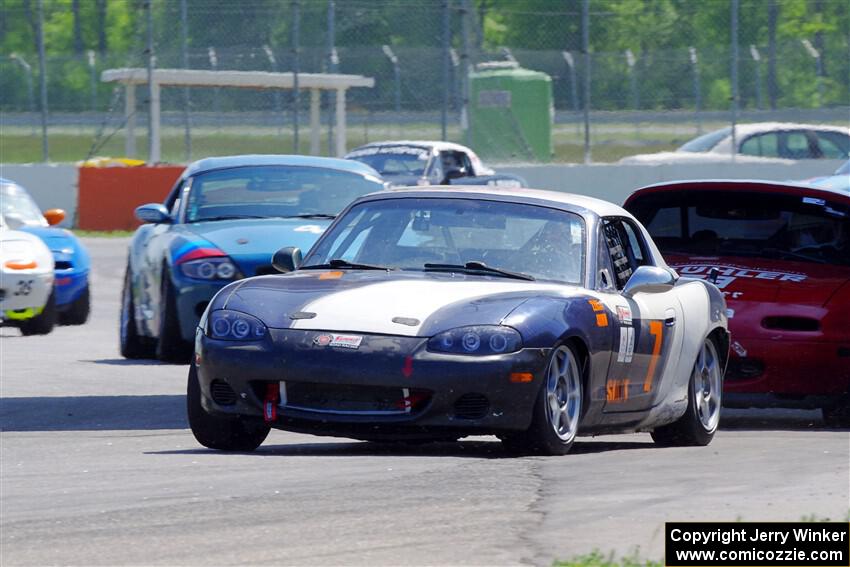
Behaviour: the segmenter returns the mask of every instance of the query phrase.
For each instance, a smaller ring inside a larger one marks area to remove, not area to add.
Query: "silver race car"
[[[729,346],[725,298],[710,281],[680,277],[667,266],[644,228],[622,208],[590,197],[515,188],[490,193],[479,187],[400,188],[361,197],[346,208],[302,260],[297,247],[276,252],[273,265],[286,274],[255,277],[227,285],[212,299],[199,324],[188,382],[188,412],[191,429],[201,445],[222,450],[252,450],[262,443],[271,428],[373,440],[455,440],[469,434],[496,434],[511,451],[563,455],[578,435],[617,431],[649,431],[659,444],[707,445],[718,427],[722,387]]]

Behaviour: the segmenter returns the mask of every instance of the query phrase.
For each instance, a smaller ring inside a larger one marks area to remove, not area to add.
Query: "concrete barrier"
[[[758,179],[778,181],[799,181],[814,177],[832,174],[844,161],[838,160],[802,160],[797,162],[760,164],[746,163],[696,163],[682,164],[634,165],[601,164],[595,165],[511,165],[494,168],[500,172],[516,174],[526,179],[530,187],[574,193],[592,196],[620,204],[636,189],[651,184],[677,180],[714,179]]]
[[[131,230],[141,225],[132,212],[140,205],[152,202],[162,202],[184,169],[184,166],[149,166],[121,168],[104,168],[84,167],[79,169],[79,210],[78,227],[87,230]]]
[[[184,166],[124,168],[77,168],[72,165],[5,165],[0,165],[0,176],[10,178],[28,189],[42,209],[63,208],[68,214],[63,226],[70,226],[76,217],[75,227],[93,230],[129,230],[139,225],[133,216],[134,207],[149,202],[161,202],[182,170]],[[589,195],[620,204],[637,188],[650,184],[683,179],[761,179],[781,181],[798,181],[813,177],[831,174],[843,162],[834,160],[805,160],[787,164],[720,163],[639,165],[600,164],[596,165],[563,164],[557,165],[507,165],[495,168],[500,172],[513,173],[524,177],[531,187]]]
[[[77,211],[78,198],[77,171],[76,166],[68,164],[1,164],[0,169],[0,177],[9,179],[26,188],[39,206],[41,210],[60,208],[66,211],[66,219],[59,225],[67,227],[74,226],[74,221]]]

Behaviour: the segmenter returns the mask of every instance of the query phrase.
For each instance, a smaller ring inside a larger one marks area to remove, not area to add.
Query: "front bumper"
[[[530,425],[533,405],[544,377],[549,349],[524,349],[514,353],[480,357],[435,353],[426,350],[426,338],[365,335],[357,350],[316,345],[314,339],[321,331],[271,329],[262,341],[245,343],[209,339],[199,329],[196,339],[196,358],[203,405],[208,412],[223,415],[263,416],[264,396],[269,386],[285,381],[288,387],[297,384],[302,391],[314,385],[318,391],[333,386],[418,392],[421,396],[407,412],[393,413],[321,411],[317,408],[292,407],[287,399],[279,404],[273,427],[297,431],[371,439],[425,435],[485,433],[525,429]],[[511,382],[511,373],[529,373],[534,378],[527,382]],[[233,396],[223,404],[220,394],[223,383],[232,390]],[[469,412],[468,400],[476,400],[475,412]]]
[[[54,276],[52,272],[48,273],[2,272],[0,276],[0,318],[16,319],[14,311],[34,310],[31,316],[38,315],[47,302],[52,289]]]
[[[173,281],[177,294],[176,300],[181,336],[186,342],[192,342],[195,337],[195,332],[198,326],[200,318],[210,301],[220,289],[233,282],[233,280],[215,280],[210,282],[202,281],[182,277]]]
[[[56,303],[58,309],[62,310],[66,308],[70,308],[72,303],[78,299],[88,285],[88,271],[76,271],[73,269],[60,270],[56,269],[55,276]]]
[[[751,339],[737,338],[733,335],[733,352],[736,344],[744,349],[745,355],[731,353],[723,391],[730,394],[769,394],[778,401],[783,395],[790,400],[802,396],[839,395],[850,392],[850,344],[824,341]]]

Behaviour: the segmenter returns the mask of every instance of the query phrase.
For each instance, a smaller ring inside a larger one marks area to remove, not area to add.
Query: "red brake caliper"
[[[264,400],[264,419],[266,423],[274,422],[277,418],[277,408],[280,397],[279,385],[276,383],[268,383]]]

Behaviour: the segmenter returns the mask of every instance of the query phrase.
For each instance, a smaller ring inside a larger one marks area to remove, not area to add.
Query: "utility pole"
[[[189,87],[184,87],[183,92],[183,110],[184,132],[184,155],[187,162],[191,161],[192,149],[191,127],[190,116],[190,91]],[[190,68],[188,52],[188,15],[187,0],[180,0],[181,58],[182,67],[186,69]]]
[[[589,165],[592,161],[592,157],[590,131],[590,120],[589,115],[591,100],[591,64],[589,44],[589,27],[590,23],[589,14],[589,0],[583,0],[582,5],[582,47],[584,59],[585,72],[584,83],[584,125],[585,129],[584,136],[584,163]]]
[[[45,163],[49,161],[48,130],[47,122],[48,116],[47,82],[46,67],[46,60],[44,38],[44,11],[43,0],[38,0],[38,19],[37,40],[39,56],[40,87],[41,101],[40,107],[41,112],[42,134],[42,159]]]
[[[299,46],[300,40],[299,36],[300,30],[300,4],[299,0],[293,0],[292,5],[292,16],[293,20],[292,37],[293,71],[293,154],[300,154],[299,141],[299,113],[300,101],[299,78]]]

